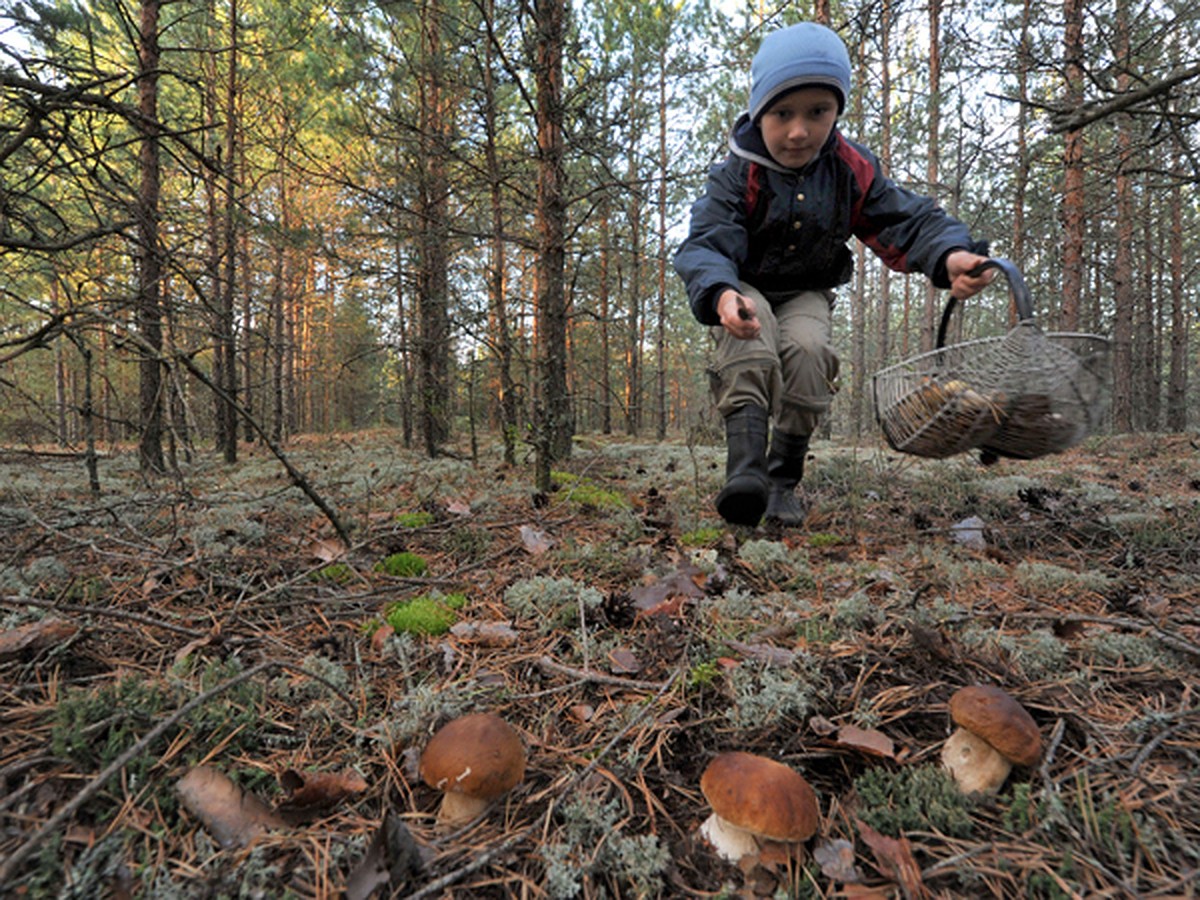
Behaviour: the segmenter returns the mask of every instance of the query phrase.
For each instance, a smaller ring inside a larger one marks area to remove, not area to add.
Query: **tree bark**
[[[141,135],[139,154],[140,179],[137,216],[139,241],[137,308],[138,329],[144,344],[139,365],[139,398],[140,420],[139,465],[143,473],[161,473],[165,469],[162,445],[162,372],[161,363],[162,335],[160,298],[162,266],[159,229],[160,172],[157,112],[157,82],[160,60],[158,38],[159,0],[143,0],[141,8],[138,89],[139,128]]]
[[[536,262],[540,379],[542,385],[540,435],[540,451],[543,457],[539,481],[548,476],[548,461],[567,458],[570,454],[573,426],[566,376],[567,318],[565,287],[565,220],[566,216],[563,123],[563,76],[562,61],[566,11],[564,0],[543,0],[536,4],[535,23],[537,31],[535,68],[537,141],[538,146],[537,211],[538,258]],[[550,485],[539,483],[539,489],[546,490]]]
[[[1113,336],[1113,427],[1119,433],[1131,432],[1134,428],[1133,329],[1134,322],[1133,267],[1134,195],[1129,169],[1132,163],[1132,139],[1128,114],[1121,114],[1116,118],[1117,166],[1115,181],[1116,205],[1116,244],[1114,253],[1113,278],[1114,327]],[[1128,84],[1128,51],[1129,47],[1128,10],[1125,0],[1118,0],[1116,30],[1117,56],[1121,62],[1118,88]]]
[[[1079,326],[1079,313],[1085,273],[1083,255],[1085,227],[1085,203],[1083,153],[1083,134],[1077,129],[1066,132],[1064,139],[1064,168],[1061,212],[1063,232],[1062,273],[1063,282],[1062,303],[1057,324],[1063,331],[1076,331]],[[1066,105],[1077,107],[1083,102],[1083,0],[1064,0],[1064,70],[1066,78]]]

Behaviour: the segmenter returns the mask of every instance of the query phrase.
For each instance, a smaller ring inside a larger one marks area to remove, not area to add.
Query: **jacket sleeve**
[[[689,233],[674,255],[673,263],[676,271],[684,281],[693,315],[704,325],[720,325],[715,308],[716,295],[726,286],[738,287],[739,283],[739,267],[746,257],[748,243],[745,200],[745,164],[731,157],[710,170],[704,194],[691,207]]]
[[[876,156],[856,147],[862,158],[855,167],[856,177],[863,192],[855,205],[852,226],[855,235],[874,251],[890,269],[905,272],[919,272],[929,277],[936,286],[943,289],[950,287],[944,261],[951,250],[964,249],[987,254],[987,243],[973,240],[966,225],[945,212],[932,198],[918,194],[900,186],[884,175]]]

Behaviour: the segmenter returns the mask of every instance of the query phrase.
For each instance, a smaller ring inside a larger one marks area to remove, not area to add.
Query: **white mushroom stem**
[[[973,733],[960,727],[952,734],[943,747],[941,758],[944,766],[948,769],[963,794],[994,794],[1000,789],[1010,773],[1012,766],[1008,760],[986,741]]]
[[[488,800],[455,791],[447,791],[443,796],[436,820],[437,825],[447,829],[464,825],[482,814],[489,806]]]
[[[699,829],[701,835],[706,838],[721,857],[732,863],[738,863],[742,857],[759,853],[759,844],[753,834],[732,824],[713,812]]]

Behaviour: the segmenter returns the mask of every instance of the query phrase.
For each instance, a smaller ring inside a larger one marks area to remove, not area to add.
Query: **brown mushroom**
[[[945,744],[942,751],[942,761],[963,793],[995,794],[1007,778],[1013,765],[1031,766],[1040,759],[1042,748],[1041,737],[1036,724],[1028,712],[1011,696],[999,688],[988,685],[976,685],[960,689],[951,697],[949,706],[952,719],[958,727]]]
[[[761,841],[798,842],[807,840],[816,832],[819,814],[818,802],[814,791],[801,775],[789,767],[772,759],[744,752],[727,752],[713,759],[702,774],[700,786],[712,809],[712,815],[701,825],[700,832],[724,859],[736,863],[745,856],[759,853]]]
[[[513,788],[523,779],[526,760],[525,749],[517,732],[506,722],[495,714],[477,713],[455,719],[443,726],[428,743],[420,759],[419,770],[421,777],[431,787],[444,793],[436,821],[442,828],[452,828],[466,823],[483,813],[492,802]]]

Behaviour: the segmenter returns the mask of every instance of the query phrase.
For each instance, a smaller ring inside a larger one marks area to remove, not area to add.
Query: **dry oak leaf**
[[[897,839],[879,833],[866,823],[856,817],[855,824],[865,844],[871,849],[880,872],[900,885],[903,895],[907,898],[926,898],[931,896],[922,879],[920,868],[913,855],[911,846],[907,838],[903,836]]]
[[[208,766],[196,766],[177,782],[175,788],[184,807],[195,816],[223,847],[244,847],[269,830],[287,828],[287,823],[256,796],[244,791],[221,772]]]
[[[366,790],[368,785],[361,777],[353,773],[342,774],[314,772],[304,773],[288,768],[279,777],[280,784],[289,795],[276,805],[276,811],[291,824],[295,825],[319,817],[341,803],[348,797]]]
[[[861,874],[858,870],[855,862],[856,856],[854,845],[849,841],[841,838],[824,841],[813,850],[813,860],[820,865],[823,874],[832,881],[850,883],[858,883],[861,879]]]
[[[546,553],[553,545],[553,540],[543,532],[529,525],[521,525],[519,531],[524,549],[532,555],[536,556]]]
[[[0,661],[7,661],[28,654],[32,654],[62,643],[73,637],[79,630],[79,626],[62,619],[49,617],[0,633]]]
[[[838,729],[836,741],[839,745],[858,750],[868,755],[877,756],[893,759],[896,757],[893,741],[881,732],[852,725],[845,725]]]

